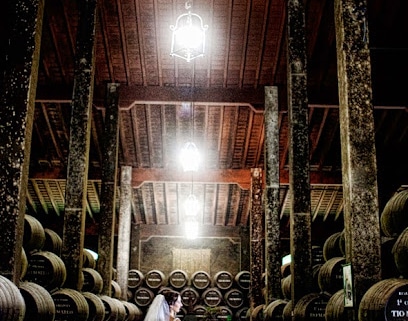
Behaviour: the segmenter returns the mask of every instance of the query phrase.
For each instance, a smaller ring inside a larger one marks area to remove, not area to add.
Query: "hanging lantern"
[[[190,194],[185,202],[184,207],[185,212],[185,216],[187,217],[191,216],[196,217],[198,216],[199,208],[199,203],[195,195],[191,194]]]
[[[188,12],[180,15],[177,19],[175,25],[171,25],[172,35],[171,50],[170,55],[181,58],[189,62],[195,58],[203,56],[205,51],[205,32],[208,28],[208,25],[203,25],[203,21],[199,14],[191,13],[191,1],[186,1],[185,7]]]
[[[180,158],[180,159],[183,169],[185,172],[190,171],[197,172],[200,164],[201,159],[200,158],[200,154],[197,147],[196,147],[195,143],[191,142],[187,142],[183,147],[181,151]]]

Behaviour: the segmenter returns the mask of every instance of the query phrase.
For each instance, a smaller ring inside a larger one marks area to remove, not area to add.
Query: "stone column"
[[[21,273],[21,254],[23,242],[24,222],[28,176],[35,102],[42,30],[42,25],[44,6],[44,0],[37,0],[25,1],[18,0],[9,2],[1,8],[10,8],[9,32],[8,36],[9,42],[6,65],[3,71],[3,80],[0,99],[0,118],[1,122],[0,131],[0,256],[0,274],[6,277],[18,286]]]
[[[37,86],[38,67],[40,56],[40,50],[44,4],[44,0],[20,1],[10,1],[4,8],[10,8],[10,22],[8,32],[9,45],[7,49],[7,59],[3,73],[3,80],[0,101],[0,117],[1,121],[0,132],[0,184],[0,274],[6,277],[18,285],[21,273],[21,254],[23,243],[24,220],[31,146],[32,131],[34,118],[35,97]]]
[[[117,257],[117,281],[121,288],[122,298],[123,300],[127,301],[129,267],[130,257],[131,216],[131,208],[132,188],[131,184],[132,172],[132,166],[123,166],[121,170],[120,199],[119,219],[118,234]]]
[[[94,73],[94,54],[96,9],[96,0],[80,1],[80,14],[76,45],[75,70],[75,78],[71,105],[72,111],[70,129],[70,139],[67,172],[67,178],[65,198],[65,208],[63,234],[63,241],[61,255],[67,270],[67,278],[64,286],[80,291],[83,283],[82,267],[83,263],[83,249],[85,230],[87,183],[89,155],[92,109],[92,100]]]
[[[111,83],[107,85],[107,102],[105,118],[105,128],[102,142],[103,148],[102,182],[101,191],[101,199],[98,250],[99,257],[98,262],[98,271],[101,275],[103,280],[103,286],[102,293],[109,296],[111,295],[111,288],[114,248],[115,217],[116,203],[117,175],[119,128],[118,106],[119,94],[118,90],[119,84]]]
[[[265,195],[265,259],[266,281],[266,296],[265,300],[267,304],[278,298],[282,298],[281,281],[281,273],[280,271],[282,255],[280,245],[280,215],[279,186],[279,121],[278,98],[278,91],[277,87],[266,86],[265,89],[265,131],[266,135],[265,146],[265,170],[266,174]]]
[[[375,283],[381,280],[381,259],[380,250],[381,246],[378,197],[374,123],[371,82],[371,72],[367,18],[367,1],[361,0],[335,0],[335,21],[339,87],[339,108],[344,205],[345,239],[346,262],[351,263],[353,275],[354,309],[353,319],[357,320],[358,306],[364,293]]]
[[[251,169],[251,189],[250,222],[250,241],[251,251],[250,255],[251,289],[250,305],[252,309],[264,303],[262,292],[264,285],[262,281],[262,275],[264,271],[264,246],[263,248],[264,232],[263,208],[262,199],[262,169],[258,168]]]
[[[292,306],[296,305],[300,298],[312,291],[312,264],[311,241],[311,212],[309,166],[309,142],[308,119],[307,80],[305,23],[305,12],[302,1],[288,0],[288,74],[287,78],[288,86],[288,109],[290,138],[289,155],[289,178],[291,195],[290,228],[290,245],[292,260],[291,264]]]

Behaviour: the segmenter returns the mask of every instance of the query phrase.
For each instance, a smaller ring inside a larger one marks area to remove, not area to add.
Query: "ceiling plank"
[[[122,6],[121,1],[117,0],[116,2],[118,9],[118,20],[120,32],[119,34],[120,36],[121,47],[123,51],[122,53],[124,61],[124,72],[126,79],[127,83],[129,83],[130,75],[130,69],[129,64],[127,42],[125,30],[124,15]]]
[[[33,188],[39,200],[43,210],[45,214],[48,214],[48,208],[46,204],[46,202],[43,195],[45,195],[45,193],[42,193],[39,187],[39,186],[38,182],[42,182],[38,180],[33,180],[32,182]],[[40,183],[41,185],[43,184],[41,183]]]
[[[109,74],[109,79],[112,81],[114,78],[114,73],[112,64],[111,51],[111,50],[108,38],[108,28],[106,24],[107,19],[106,17],[107,15],[105,7],[103,2],[101,2],[98,7],[99,8],[99,12],[98,16],[100,17],[99,21],[100,31],[99,35],[100,35],[103,41],[103,45],[105,52],[106,58],[106,62]],[[103,92],[105,92],[105,83],[103,87],[104,87]],[[106,96],[103,93],[102,97]],[[102,82],[102,78],[100,81]]]
[[[48,130],[50,134],[51,139],[53,143],[54,149],[55,149],[58,156],[61,160],[64,159],[63,155],[59,147],[59,145],[57,141],[55,133],[52,127],[50,119],[48,113],[48,111],[50,108],[47,109],[44,104],[41,104],[41,106],[44,118],[47,125]],[[45,130],[44,128],[41,130]]]

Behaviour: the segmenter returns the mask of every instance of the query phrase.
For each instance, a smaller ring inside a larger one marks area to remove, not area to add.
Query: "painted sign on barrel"
[[[387,321],[402,321],[408,319],[408,284],[399,288],[390,296],[386,305],[386,313],[385,313]]]

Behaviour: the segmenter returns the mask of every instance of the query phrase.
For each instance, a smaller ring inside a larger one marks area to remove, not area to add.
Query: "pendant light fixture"
[[[189,109],[190,119],[191,120],[190,125],[190,138],[183,146],[180,153],[180,162],[182,166],[184,172],[197,172],[199,168],[201,161],[201,157],[198,149],[194,141],[194,107],[193,103],[183,102],[182,105],[183,109],[185,110]]]
[[[199,219],[198,221],[199,215],[199,203],[196,197],[193,193],[193,191],[191,191],[191,193],[186,200],[184,204],[185,215],[184,216],[184,222],[185,234],[186,238],[190,239],[194,239],[198,236],[199,230]],[[192,188],[193,190],[193,185]]]
[[[184,171],[187,172],[191,171],[192,172],[197,172],[200,164],[200,155],[197,147],[194,142],[190,141],[189,141],[187,142],[186,142],[181,151],[180,156],[180,160]]]
[[[182,105],[184,109],[190,108],[189,113],[191,121],[190,128],[190,140],[185,143],[181,151],[180,160],[182,165],[185,172],[191,172],[191,191],[184,203],[184,217],[185,234],[187,238],[192,239],[196,238],[198,234],[199,226],[199,215],[200,205],[193,191],[194,187],[194,172],[197,172],[200,164],[200,155],[197,147],[194,142],[194,108],[193,103],[183,103]]]
[[[191,12],[192,1],[186,1],[185,6],[187,13],[181,14],[176,20],[176,24],[169,27],[172,31],[172,38],[170,55],[181,58],[189,62],[194,59],[203,56],[205,51],[205,33],[208,28],[208,25],[203,25],[203,21],[200,15]]]

